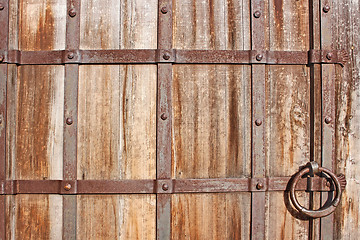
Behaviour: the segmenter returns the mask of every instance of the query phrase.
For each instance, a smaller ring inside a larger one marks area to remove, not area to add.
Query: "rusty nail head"
[[[163,184],[162,187],[163,190],[166,191],[170,188],[169,187],[167,184]]]
[[[76,16],[76,12],[74,8],[71,8],[68,13],[70,17],[75,17]]]
[[[4,10],[4,8],[3,4],[0,4],[0,11],[3,10]]]
[[[329,5],[325,5],[323,8],[323,12],[326,13],[328,13],[330,10],[330,6]]]
[[[168,13],[168,11],[167,7],[162,7],[161,10],[162,13],[164,14]]]
[[[263,55],[261,54],[257,54],[256,56],[256,60],[259,61],[261,61],[263,59]]]
[[[326,117],[325,120],[326,125],[327,124],[331,123],[332,119],[331,117]]]
[[[64,188],[66,191],[70,191],[72,187],[71,184],[70,185],[69,183],[65,185]]]
[[[67,55],[68,59],[73,59],[75,56],[73,52],[68,53],[68,57]]]
[[[326,58],[329,60],[331,60],[333,56],[333,54],[329,52],[328,54],[327,52]]]
[[[258,119],[257,118],[255,122],[256,126],[258,126],[262,125],[262,120]]]
[[[256,186],[257,189],[259,190],[263,189],[264,185],[262,183],[258,183]]]
[[[169,60],[170,59],[170,55],[167,53],[166,52],[163,56],[163,57],[165,60]]]
[[[66,124],[69,125],[73,124],[73,122],[72,118],[67,118],[66,120]]]
[[[257,11],[254,12],[254,17],[256,18],[260,18],[261,14],[261,12],[257,10]]]
[[[162,113],[160,117],[161,117],[162,120],[166,120],[167,119],[167,115],[164,113]]]

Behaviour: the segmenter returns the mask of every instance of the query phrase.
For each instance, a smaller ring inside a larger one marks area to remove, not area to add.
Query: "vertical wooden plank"
[[[344,173],[346,177],[347,183],[346,189],[343,193],[340,204],[334,215],[334,232],[333,239],[348,239],[353,240],[357,239],[360,234],[359,222],[360,216],[359,196],[360,186],[360,169],[359,165],[360,147],[360,73],[360,57],[359,36],[360,19],[359,12],[360,2],[352,0],[342,0],[337,2],[332,7],[329,13],[335,16],[333,24],[333,31],[335,31],[334,42],[335,48],[340,49],[346,49],[350,55],[350,61],[344,68],[336,67],[336,74],[336,125],[336,161],[334,167],[335,173]]]
[[[267,82],[266,93],[268,113],[266,127],[268,130],[266,140],[266,154],[267,176],[291,176],[297,172],[301,166],[310,160],[310,72],[308,66],[292,65],[290,66],[271,66],[267,67]],[[277,51],[306,51],[310,48],[309,27],[309,1],[297,1],[293,2],[277,0],[271,0],[269,3],[269,41],[270,50]],[[309,237],[309,223],[293,210],[290,204],[286,193],[274,192],[267,193],[266,239],[303,239]],[[306,207],[309,202],[309,197],[307,193],[302,193],[297,196]]]

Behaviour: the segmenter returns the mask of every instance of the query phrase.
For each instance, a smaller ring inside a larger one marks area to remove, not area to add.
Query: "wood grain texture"
[[[77,239],[107,239],[111,240],[144,239],[155,239],[156,235],[155,231],[156,213],[156,197],[153,195],[131,195],[109,196],[96,196],[84,195],[82,196],[78,196],[78,211],[77,224],[78,228],[77,235]]]
[[[300,167],[310,160],[310,72],[308,66],[267,66],[267,88],[266,97],[267,101],[266,138],[266,176],[290,176],[296,173]],[[269,42],[270,50],[291,51],[304,50],[308,50],[310,41],[309,36],[309,16],[308,1],[295,1],[269,0]],[[292,216],[290,211],[284,203],[285,198],[284,193],[270,192],[267,193],[266,232],[266,239],[302,239],[307,238],[308,234],[309,222],[298,219],[296,215]],[[309,194],[304,194],[298,198],[306,207],[309,200]]]
[[[333,31],[336,32],[335,43],[335,48],[349,50],[351,60],[345,68],[336,67],[336,119],[337,123],[336,134],[336,160],[335,164],[337,173],[341,173],[345,174],[347,182],[347,186],[342,196],[341,204],[336,211],[334,218],[335,222],[333,239],[353,240],[358,239],[360,232],[360,210],[359,203],[360,199],[359,195],[360,187],[360,148],[360,74],[360,45],[359,41],[360,37],[359,29],[360,25],[359,11],[360,5],[359,1],[347,0],[342,0],[333,5],[333,14],[337,16],[334,20],[334,27]]]
[[[230,0],[219,0],[215,1],[199,0],[177,0],[173,2],[174,14],[174,21],[173,42],[174,48],[181,49],[194,49],[239,50],[249,50],[251,45],[250,36],[250,29],[249,0],[240,1]]]
[[[80,66],[79,98],[78,147],[78,179],[148,179],[155,178],[156,130],[156,65],[123,65],[121,66]]]
[[[172,239],[237,239],[249,239],[250,235],[250,194],[248,193],[241,194],[237,193],[233,193],[229,194],[181,194],[173,195],[172,200]]]
[[[149,1],[135,0],[88,0],[82,2],[81,9],[80,40],[80,49],[150,49],[157,47],[157,0],[151,0]]]
[[[19,27],[18,34],[19,44],[19,49],[24,50],[52,50],[65,49],[65,38],[66,16],[66,0],[18,0],[19,4],[19,17],[18,21]],[[15,47],[16,43],[14,43]]]
[[[251,165],[250,167],[251,148],[250,141],[251,135],[249,125],[251,120],[250,87],[250,78],[251,72],[250,67],[229,65],[175,65],[174,69],[173,92],[174,138],[173,176],[177,178],[201,178],[234,177],[250,176]]]

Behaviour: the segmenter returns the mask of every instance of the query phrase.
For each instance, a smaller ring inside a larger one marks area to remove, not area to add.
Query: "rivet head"
[[[162,120],[166,120],[167,119],[167,115],[164,113],[162,113],[160,117],[161,117]]]
[[[264,185],[261,183],[259,183],[256,185],[256,189],[260,190],[263,189]]]
[[[331,60],[333,56],[333,54],[331,53],[327,53],[326,58],[329,60]]]
[[[256,18],[260,18],[261,14],[261,12],[259,11],[255,11],[254,14],[255,19]]]
[[[64,188],[66,191],[70,191],[72,187],[71,184],[70,185],[69,183],[65,185]]]
[[[168,11],[167,7],[162,7],[161,10],[162,13],[164,14],[168,13]]]
[[[325,119],[325,123],[328,124],[330,124],[332,122],[332,118],[330,117],[326,117]]]
[[[263,55],[261,54],[257,54],[256,56],[256,60],[259,61],[261,61],[263,59]]]
[[[170,188],[169,187],[168,184],[163,184],[162,187],[163,190],[166,191]]]
[[[68,13],[70,17],[75,17],[76,15],[76,10],[73,8],[71,8],[68,12]]]
[[[323,8],[323,12],[326,13],[328,13],[330,10],[330,6],[329,5],[325,5]]]
[[[75,56],[75,54],[71,52],[70,53],[69,52],[67,56],[68,58],[69,59],[73,59]]]
[[[168,53],[164,53],[166,54],[163,54],[163,58],[166,60],[169,60],[170,59],[170,55]]]
[[[256,125],[257,126],[258,126],[262,125],[262,120],[260,119],[256,119],[255,123]]]
[[[0,4],[0,11],[3,10],[4,10],[4,5],[2,4]]]
[[[66,119],[66,124],[68,125],[72,125],[73,123],[72,117],[71,119],[70,117]]]

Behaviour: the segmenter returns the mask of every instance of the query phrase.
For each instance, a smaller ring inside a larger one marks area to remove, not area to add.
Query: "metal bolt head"
[[[330,124],[332,122],[332,118],[330,117],[326,117],[325,119],[325,123],[328,124]]]
[[[75,55],[73,52],[69,52],[71,53],[68,53],[67,57],[69,58],[67,59],[72,59],[76,56]]]
[[[4,10],[4,8],[3,4],[0,4],[0,11],[3,10]]]
[[[72,117],[71,119],[70,117],[66,119],[66,124],[68,125],[72,125],[73,123]]]
[[[263,59],[263,55],[261,54],[257,54],[256,56],[256,60],[259,61],[261,61]]]
[[[168,53],[164,53],[166,54],[163,54],[163,58],[166,60],[169,60],[170,59],[170,55]]]
[[[253,14],[255,18],[260,18],[261,14],[261,12],[257,10],[258,11],[253,12],[255,13]]]
[[[69,183],[65,185],[64,188],[66,191],[70,191],[72,187],[70,183]]]
[[[260,190],[263,189],[264,185],[261,183],[259,183],[256,185],[256,189]]]
[[[323,12],[326,13],[328,13],[330,10],[330,6],[329,5],[325,5],[323,8]]]
[[[331,60],[333,56],[333,54],[329,52],[328,54],[327,52],[326,58],[329,60]]]
[[[161,117],[162,120],[166,120],[167,119],[167,115],[164,113],[162,113],[160,117]]]
[[[256,126],[258,126],[262,125],[262,120],[260,119],[256,119],[255,122]]]
[[[73,8],[71,8],[68,12],[68,13],[70,17],[75,17],[76,15],[76,10]]]
[[[164,14],[168,13],[168,11],[167,7],[162,7],[161,10],[162,13]]]
[[[170,188],[169,187],[167,184],[163,184],[162,187],[163,190],[166,191]]]

